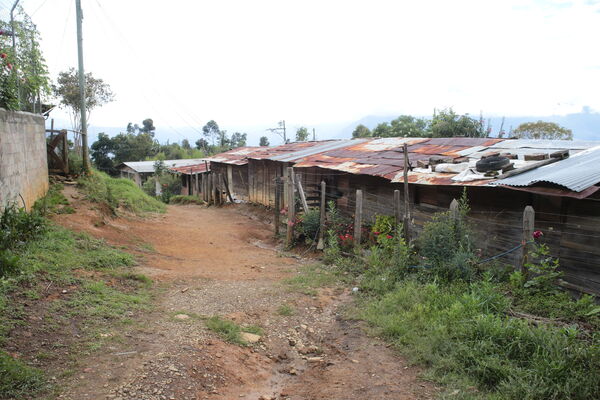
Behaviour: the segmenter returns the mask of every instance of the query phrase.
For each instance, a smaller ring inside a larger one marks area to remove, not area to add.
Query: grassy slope
[[[81,189],[90,201],[106,204],[115,214],[118,208],[123,208],[136,214],[142,216],[148,213],[160,213],[165,212],[166,206],[161,202],[143,192],[133,181],[123,178],[113,178],[102,172],[94,171],[92,175],[81,178],[78,183]]]
[[[113,325],[131,321],[125,316],[150,307],[151,287],[152,283],[150,279],[131,270],[135,262],[132,256],[86,234],[77,234],[48,222],[46,227],[40,235],[26,243],[14,252],[19,258],[16,271],[0,278],[0,399],[32,398],[38,393],[49,393],[56,389],[51,387],[42,370],[61,368],[66,373],[77,359],[76,355],[103,346],[97,332],[108,324]],[[137,187],[132,188],[127,183],[107,181],[102,178],[102,184],[112,188],[115,194],[125,196],[117,200],[122,204],[130,204],[136,212],[165,209],[150,201],[140,206],[135,199],[140,199]],[[36,209],[58,212],[68,206],[61,197],[58,186],[52,190],[47,199],[37,204]],[[48,348],[39,344],[50,338],[57,338],[63,341]],[[31,336],[25,340],[18,334],[24,330]],[[78,337],[68,334],[73,327],[78,333]],[[65,345],[68,349],[69,358],[65,359]]]

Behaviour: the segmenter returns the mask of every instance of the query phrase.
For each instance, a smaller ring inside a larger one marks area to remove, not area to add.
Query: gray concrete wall
[[[37,199],[45,195],[48,189],[48,177],[47,156],[44,119],[39,115],[23,112],[6,111],[0,108],[0,208],[13,201],[17,201],[18,205],[22,207],[25,201],[25,206],[28,210]]]

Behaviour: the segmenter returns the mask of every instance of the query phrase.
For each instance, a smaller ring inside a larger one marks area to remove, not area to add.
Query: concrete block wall
[[[16,201],[21,208],[25,202],[25,207],[29,210],[37,199],[45,195],[48,189],[48,169],[44,119],[39,115],[23,112],[8,111],[0,108],[0,209],[10,202]]]

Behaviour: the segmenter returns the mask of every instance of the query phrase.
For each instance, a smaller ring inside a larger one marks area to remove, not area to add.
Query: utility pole
[[[312,129],[313,133],[313,141],[317,141],[316,140],[315,128]]]
[[[81,6],[81,0],[76,0],[76,6],[77,33],[78,55],[79,79],[80,108],[81,116],[82,155],[84,173],[90,173],[90,165],[88,151],[86,107],[85,88],[85,80],[83,58],[82,20],[83,16]]]
[[[14,17],[14,12],[20,0],[15,0],[10,12],[10,16],[12,33],[12,44],[13,56],[16,60],[17,55],[16,48],[16,33]],[[17,84],[17,91],[19,110],[21,106],[21,101],[20,80],[16,78]],[[12,73],[16,75],[16,67],[14,67]]]
[[[275,128],[268,128],[267,130],[271,132],[275,132],[283,138],[285,145],[288,141],[287,140],[286,131],[285,120],[283,120],[278,123],[279,127]]]

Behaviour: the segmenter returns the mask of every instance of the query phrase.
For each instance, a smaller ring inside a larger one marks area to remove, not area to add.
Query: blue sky
[[[265,128],[284,118],[292,129],[300,125],[318,126],[325,137],[329,126],[342,126],[367,115],[430,114],[434,108],[453,107],[457,112],[492,115],[545,115],[575,112],[587,106],[600,111],[600,54],[597,50],[597,39],[600,35],[600,1],[378,1],[326,0],[314,1],[202,1],[82,0],[84,11],[85,68],[110,83],[118,100],[91,113],[92,126],[121,126],[150,117],[176,141],[185,136],[195,141],[194,133],[211,118],[227,130],[247,130],[256,141]],[[20,0],[42,33],[44,53],[53,77],[60,71],[77,65],[74,0]],[[4,7],[12,1],[0,0]]]

